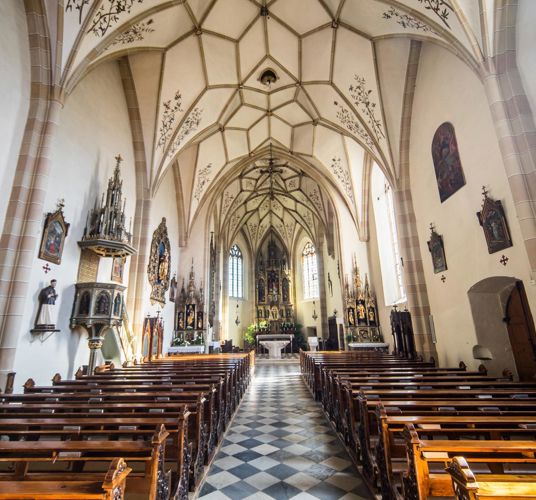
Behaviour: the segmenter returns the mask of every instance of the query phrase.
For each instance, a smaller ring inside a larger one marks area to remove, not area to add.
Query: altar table
[[[205,352],[205,345],[190,345],[188,346],[170,346],[168,349],[168,355],[173,354],[193,354],[191,353],[201,354]]]
[[[388,352],[389,344],[382,342],[352,342],[347,344],[350,350],[357,350],[361,349],[368,350],[376,350],[381,351]]]
[[[281,359],[281,350],[288,345],[291,341],[285,340],[279,341],[273,340],[271,341],[260,341],[260,344],[264,347],[269,350],[269,359]]]

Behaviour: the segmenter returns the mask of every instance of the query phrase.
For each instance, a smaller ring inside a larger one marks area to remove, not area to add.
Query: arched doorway
[[[522,380],[532,379],[536,373],[536,337],[532,315],[527,300],[522,281],[514,277],[494,276],[480,281],[471,287],[468,292],[478,345],[484,347],[491,353],[492,359],[483,362],[491,375],[500,375],[504,369],[509,369]]]
[[[536,374],[536,337],[534,324],[522,281],[516,281],[508,299],[506,309],[506,313],[504,319],[506,323],[511,346],[516,365],[518,375],[521,380],[528,380],[533,379]]]

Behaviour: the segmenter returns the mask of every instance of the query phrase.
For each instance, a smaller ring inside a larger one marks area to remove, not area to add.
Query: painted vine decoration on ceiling
[[[182,125],[178,134],[171,148],[170,149],[170,153],[173,154],[177,151],[183,142],[186,137],[197,130],[201,122],[203,110],[197,107],[193,109],[193,110]]]
[[[333,104],[339,108],[336,114],[337,118],[342,125],[349,131],[356,136],[360,137],[365,143],[369,148],[374,149],[374,143],[372,139],[368,133],[361,125],[357,120],[353,118],[349,110],[344,107],[335,100]]]
[[[423,5],[425,9],[431,11],[450,29],[451,29],[448,23],[448,19],[451,12],[453,12],[453,8],[447,0],[418,0],[419,3]]]
[[[150,33],[155,32],[155,29],[150,26],[154,23],[153,19],[149,19],[148,21],[140,22],[133,25],[125,31],[117,36],[107,49],[112,46],[119,45],[125,45],[139,41],[144,40],[144,35]]]
[[[353,195],[352,185],[350,175],[347,169],[343,166],[340,158],[333,158],[331,163],[330,168],[333,173],[342,185],[345,193],[352,201],[354,200]]]
[[[287,222],[285,225],[288,240],[291,241],[294,233],[294,224],[291,222]]]
[[[319,213],[322,213],[323,209],[322,202],[319,191],[318,192],[317,188],[313,188],[309,195],[309,197],[313,203],[316,207]]]
[[[376,103],[370,100],[372,90],[367,90],[365,78],[354,74],[354,79],[357,83],[349,86],[350,95],[357,107],[361,106],[362,111],[366,117],[368,122],[372,129],[377,139],[384,138],[385,136],[382,129],[381,121],[376,117],[375,113]]]
[[[183,111],[181,107],[182,101],[182,96],[179,89],[177,90],[174,97],[168,100],[163,103],[163,111],[159,133],[159,138],[156,146],[164,148],[173,131],[173,127],[175,123],[176,114]]]
[[[256,223],[251,222],[248,226],[252,239],[255,241],[258,228],[258,224]]]
[[[298,184],[296,179],[292,179],[288,181],[287,186],[289,191],[292,190],[294,190],[298,188]]]
[[[229,209],[230,206],[234,199],[234,196],[226,190],[223,196],[223,201],[221,209],[222,213],[223,211],[222,215],[225,215]]]
[[[107,0],[107,5],[101,5],[101,6],[93,19],[92,23],[87,33],[91,32],[98,37],[104,37],[110,28],[119,22],[120,14],[125,13],[130,14],[132,8],[135,3],[143,4],[143,0]]]
[[[78,11],[78,21],[80,25],[82,23],[84,7],[89,4],[89,0],[67,0],[67,2],[65,8],[65,12],[72,12],[73,8]]]
[[[199,203],[200,198],[205,187],[210,181],[210,174],[212,170],[212,165],[210,162],[208,165],[199,171],[198,176],[197,183],[194,195],[194,197]]]
[[[413,29],[421,31],[427,33],[431,33],[437,35],[439,34],[432,29],[429,25],[422,21],[409,14],[404,14],[393,7],[390,8],[390,9],[383,13],[383,18],[389,20],[393,19],[401,26],[406,29]]]

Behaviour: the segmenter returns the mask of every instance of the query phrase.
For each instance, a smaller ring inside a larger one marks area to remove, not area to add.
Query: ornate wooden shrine
[[[184,280],[179,294],[175,298],[175,333],[172,342],[172,346],[205,345],[205,332],[206,328],[204,312],[204,293],[202,284],[197,288],[195,282],[195,274],[192,261],[192,265],[186,290]]]
[[[285,325],[294,322],[294,315],[291,292],[291,274],[288,264],[288,260],[286,252],[278,240],[271,235],[264,247],[259,251],[256,264],[256,324],[265,322],[270,326],[269,330],[272,334],[281,332]]]
[[[352,335],[352,342],[383,342],[383,340],[380,329],[375,295],[371,292],[368,277],[365,273],[365,283],[362,282],[359,269],[354,255],[352,270],[352,282],[345,281],[345,297],[346,311],[345,324],[347,331],[347,335]]]

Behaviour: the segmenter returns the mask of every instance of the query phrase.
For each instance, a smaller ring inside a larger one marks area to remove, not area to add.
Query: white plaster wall
[[[24,3],[19,0],[5,0],[0,3],[0,107],[1,111],[0,124],[0,184],[4,187],[3,194],[0,198],[0,228],[3,227],[11,187],[14,175],[28,112],[30,91],[30,56]]]
[[[52,169],[44,205],[45,212],[54,211],[59,198],[65,198],[65,219],[71,224],[64,248],[62,263],[58,265],[48,263],[53,270],[46,275],[42,267],[46,262],[35,258],[24,315],[26,324],[20,333],[15,362],[16,379],[15,384],[18,389],[28,377],[33,377],[38,384],[46,384],[57,371],[64,377],[71,378],[78,367],[88,362],[87,335],[79,331],[71,332],[69,324],[79,263],[80,251],[77,243],[82,236],[88,210],[105,189],[115,166],[114,158],[119,152],[124,159],[122,171],[123,193],[127,200],[126,207],[127,221],[134,214],[135,197],[134,159],[126,104],[117,65],[113,62],[98,67],[85,78],[67,98],[59,118],[59,126],[52,143]],[[53,278],[58,280],[57,291],[59,296],[56,302],[57,326],[61,331],[43,341],[29,333],[33,326],[37,310],[37,298],[39,291]],[[101,259],[99,279],[110,282],[111,259]],[[128,266],[127,262],[124,284],[128,284]]]
[[[376,296],[379,321],[381,331],[384,341],[388,343],[392,346],[393,342],[390,325],[390,314],[392,307],[385,304],[383,287],[382,270],[380,262],[378,241],[377,234],[375,216],[371,199],[369,199],[369,233],[368,250],[370,275],[369,278],[371,290]]]
[[[180,263],[179,252],[179,235],[178,216],[176,204],[177,199],[172,169],[168,169],[153,199],[150,216],[149,233],[149,241],[151,241],[152,235],[162,221],[162,217],[166,217],[166,223],[170,245],[170,262],[171,278],[176,273]],[[158,304],[151,304],[150,299],[150,286],[147,275],[145,272],[144,283],[144,293],[143,297],[144,309],[144,317],[148,314],[155,316],[158,310],[163,318],[164,326],[163,353],[166,353],[173,336],[175,303],[169,301],[169,290],[166,294],[166,302],[163,307]],[[178,292],[183,281],[179,281],[179,274],[177,274],[178,286]],[[200,276],[196,276],[199,280]]]
[[[360,241],[355,224],[351,216],[345,207],[337,207],[339,226],[341,256],[340,259],[340,269],[342,282],[344,287],[345,280],[351,283],[354,256],[364,281],[365,273],[369,273],[369,259],[367,246],[366,242]]]
[[[531,107],[533,115],[536,115],[536,59],[534,52],[536,45],[536,30],[534,30],[534,21],[536,18],[536,2],[533,0],[519,0],[517,19],[516,43],[517,45],[517,61],[523,85]]]
[[[424,270],[437,337],[437,348],[441,365],[454,365],[463,359],[469,366],[476,367],[478,362],[472,359],[472,348],[477,340],[467,293],[471,286],[486,277],[501,275],[514,276],[524,281],[531,306],[535,304],[535,288],[530,284],[529,265],[514,208],[484,88],[474,73],[452,54],[436,46],[425,44],[422,51],[412,115],[410,147],[411,185]],[[448,120],[454,125],[467,184],[444,202],[440,204],[431,153],[431,142],[437,126]],[[483,184],[489,188],[491,197],[502,201],[509,223],[514,247],[489,255],[483,233],[475,214],[481,209]],[[445,284],[440,280],[441,274],[434,274],[430,255],[426,243],[429,238],[429,225],[432,221],[436,225],[438,233],[443,235],[448,268]],[[506,268],[499,263],[502,253],[510,259]]]
[[[303,329],[302,331],[305,337],[309,328],[316,327],[318,336],[322,336],[321,329],[321,306],[320,297],[313,299],[304,299],[304,294],[302,253],[305,246],[311,240],[304,230],[296,243],[293,259],[295,295],[296,299],[295,309],[296,323],[303,324]],[[315,322],[312,317],[314,308],[318,316]],[[317,252],[317,260],[318,258],[318,250]]]

